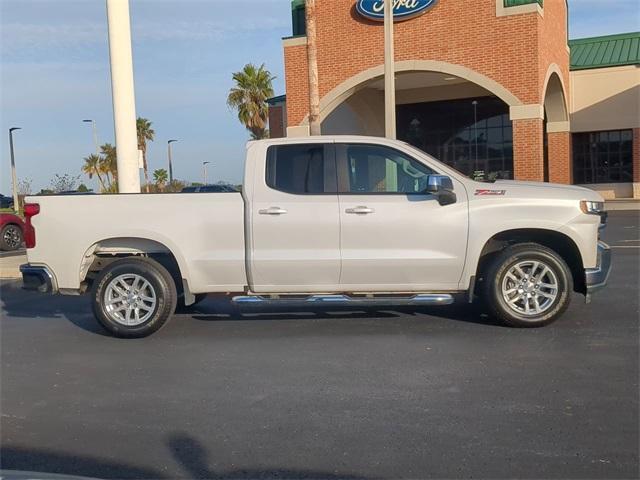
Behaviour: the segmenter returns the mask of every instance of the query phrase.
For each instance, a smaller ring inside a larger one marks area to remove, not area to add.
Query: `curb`
[[[609,200],[605,202],[605,211],[625,211],[640,210],[640,200]]]
[[[0,270],[0,279],[21,279],[22,277],[21,273],[18,268],[4,268]]]

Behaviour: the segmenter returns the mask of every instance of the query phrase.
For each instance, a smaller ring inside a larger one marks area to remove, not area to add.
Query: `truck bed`
[[[27,198],[27,202],[40,204],[40,213],[31,219],[36,233],[36,247],[28,250],[28,259],[31,264],[47,265],[55,273],[58,289],[78,289],[86,257],[91,257],[95,250],[108,254],[110,248],[116,249],[120,243],[133,244],[130,239],[145,239],[146,246],[155,245],[159,250],[166,249],[174,255],[184,278],[189,278],[189,287],[192,293],[241,291],[247,283],[245,265],[244,203],[241,193],[134,194],[69,196],[37,196]]]

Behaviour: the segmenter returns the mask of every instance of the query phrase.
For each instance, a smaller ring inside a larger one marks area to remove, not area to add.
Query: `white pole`
[[[114,121],[117,156],[118,186],[120,193],[140,193],[140,186],[137,139],[135,101],[131,39],[129,5],[129,0],[106,0],[108,23]]]
[[[392,139],[396,139],[396,117],[395,84],[394,45],[393,0],[384,0],[384,30],[385,60],[384,71],[385,79],[384,83],[385,87],[385,137]]]
[[[11,162],[12,184],[12,191],[14,203],[14,210],[17,215],[19,213],[20,205],[18,193],[18,186],[16,170],[13,137],[13,132],[22,128],[18,127],[13,127],[9,129],[10,151]]]

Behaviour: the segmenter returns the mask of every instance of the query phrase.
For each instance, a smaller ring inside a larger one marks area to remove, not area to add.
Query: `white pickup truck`
[[[228,295],[237,303],[327,304],[404,305],[446,305],[457,299],[470,302],[482,300],[492,314],[513,327],[546,326],[567,309],[573,291],[589,296],[605,285],[610,270],[610,248],[599,240],[599,229],[606,223],[603,200],[597,193],[580,187],[517,181],[475,182],[406,143],[376,138],[349,136],[316,137],[248,142],[242,193],[180,194],[137,194],[29,197],[25,209],[28,264],[21,266],[25,288],[61,294],[90,294],[96,319],[115,336],[138,337],[154,333],[170,319],[178,304],[191,305],[210,294]]]

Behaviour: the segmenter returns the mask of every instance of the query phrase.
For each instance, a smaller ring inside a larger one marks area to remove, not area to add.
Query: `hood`
[[[477,188],[481,188],[494,190],[505,190],[505,196],[514,197],[520,196],[530,198],[534,197],[599,201],[604,201],[601,195],[590,189],[580,186],[528,181],[502,180],[498,180],[493,183],[477,183]]]

